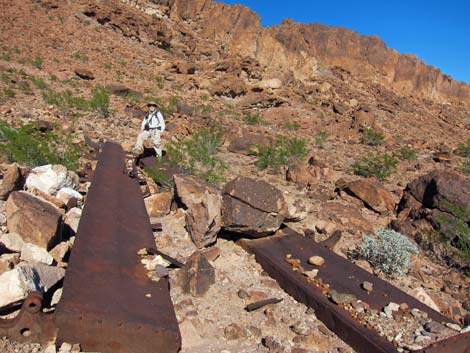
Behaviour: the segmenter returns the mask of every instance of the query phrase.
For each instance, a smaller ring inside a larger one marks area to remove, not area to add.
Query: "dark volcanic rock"
[[[287,211],[287,206],[284,197],[280,191],[266,182],[244,177],[238,177],[227,184],[223,191],[223,219],[224,229],[229,231],[251,235],[257,237],[265,236],[278,230],[282,222]]]
[[[184,269],[183,268],[182,285],[183,289],[186,293],[190,293],[195,296],[203,296],[209,289],[211,285],[215,283],[215,270],[204,255],[199,252],[195,252],[188,260]]]

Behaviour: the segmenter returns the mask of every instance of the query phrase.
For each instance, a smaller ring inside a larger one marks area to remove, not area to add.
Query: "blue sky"
[[[292,18],[296,21],[309,23],[318,22],[330,25],[347,27],[361,34],[378,35],[388,46],[397,50],[402,53],[413,53],[428,64],[438,67],[442,71],[458,80],[470,83],[470,1],[466,0],[432,0],[428,1],[418,0],[393,0],[383,1],[361,0],[357,1],[335,0],[326,1],[304,0],[283,1],[279,0],[226,0],[221,2],[232,4],[244,4],[259,14],[263,25],[272,25],[280,23],[283,18]]]

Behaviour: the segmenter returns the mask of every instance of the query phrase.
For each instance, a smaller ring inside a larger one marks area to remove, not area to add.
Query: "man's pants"
[[[142,153],[143,151],[143,147],[144,141],[150,138],[154,149],[155,149],[157,156],[160,157],[162,156],[161,133],[162,132],[158,129],[151,129],[147,131],[143,131],[138,135],[136,143],[134,149],[134,151],[138,153]]]

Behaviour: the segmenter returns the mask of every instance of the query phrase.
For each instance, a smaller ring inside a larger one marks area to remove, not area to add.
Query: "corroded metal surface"
[[[162,278],[158,283],[150,281],[138,254],[139,249],[155,247],[153,235],[138,183],[122,172],[124,153],[119,145],[109,142],[104,145],[87,199],[77,233],[64,283],[63,295],[56,312],[56,321],[59,328],[57,342],[80,343],[83,350],[107,353],[165,353],[176,352],[180,349],[181,341],[178,325],[169,293],[169,282]]]
[[[39,292],[31,292],[28,296],[23,304],[19,314],[14,319],[0,319],[0,337],[8,337],[13,340],[19,342],[32,342],[44,344],[51,342],[55,339],[57,331],[55,323],[55,318],[53,313],[42,313],[42,306],[43,294]]]
[[[348,312],[330,301],[320,288],[308,282],[305,276],[293,270],[291,265],[285,259],[287,254],[291,254],[291,258],[300,260],[302,266],[306,271],[316,268],[308,263],[309,256],[317,255],[323,257],[325,262],[319,270],[317,278],[328,284],[333,289],[340,293],[348,293],[353,294],[359,299],[367,303],[376,310],[380,310],[391,302],[408,304],[410,308],[416,308],[427,313],[429,317],[439,322],[455,322],[429,307],[390,284],[376,277],[336,254],[320,243],[315,242],[287,228],[284,235],[252,240],[241,240],[240,245],[255,255],[257,261],[271,277],[277,280],[281,287],[297,300],[313,308],[317,316],[330,329],[357,351],[361,353],[392,353],[397,352],[396,347],[377,333],[363,326],[353,319]],[[447,352],[468,353],[468,334],[456,336],[449,340],[440,342],[423,351],[427,353],[442,353]],[[374,291],[368,292],[361,289],[361,284],[365,281],[373,283]]]

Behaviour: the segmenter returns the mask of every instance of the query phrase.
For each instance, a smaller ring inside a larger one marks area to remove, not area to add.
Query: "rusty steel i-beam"
[[[166,278],[156,283],[150,280],[138,254],[139,249],[155,247],[155,242],[138,183],[123,173],[124,153],[118,144],[108,142],[103,147],[80,222],[65,278],[62,298],[58,305],[55,316],[58,329],[57,342],[81,343],[82,350],[106,353],[165,353],[178,352],[181,345],[180,333],[172,302],[169,293],[169,284]]]
[[[304,270],[310,270],[315,267],[307,262],[311,255],[321,256],[325,261],[318,273],[317,277],[328,284],[330,288],[342,293],[351,293],[375,309],[380,310],[391,302],[408,304],[410,308],[416,308],[427,313],[430,318],[439,322],[455,322],[390,284],[376,277],[333,252],[321,243],[316,243],[286,227],[281,235],[251,240],[240,240],[240,245],[248,251],[254,254],[257,261],[270,276],[274,278],[285,291],[299,301],[314,309],[317,317],[330,329],[359,353],[397,353],[397,348],[376,332],[365,327],[352,318],[346,311],[329,300],[320,288],[308,282],[305,276],[293,270],[291,265],[285,261],[286,255],[290,254],[292,258],[299,259]],[[433,344],[415,353],[470,353],[470,331]],[[366,281],[373,283],[374,290],[370,293],[361,289],[361,283]]]

